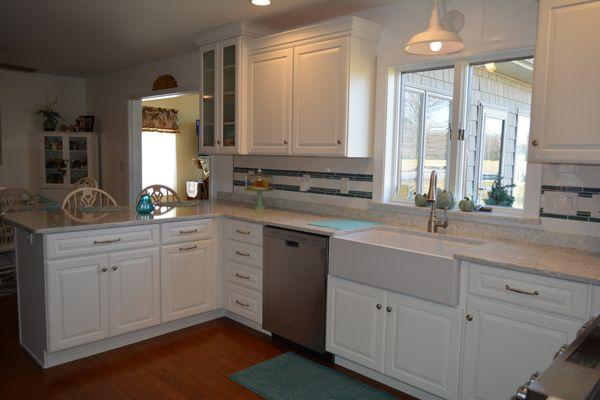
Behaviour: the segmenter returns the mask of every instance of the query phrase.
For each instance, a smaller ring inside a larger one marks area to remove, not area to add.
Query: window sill
[[[514,226],[528,227],[533,228],[536,226],[541,226],[542,222],[539,217],[531,217],[525,216],[523,210],[514,210],[495,208],[492,212],[463,212],[457,209],[447,211],[448,220],[453,221],[460,221],[495,225]],[[428,217],[430,212],[429,207],[418,207],[413,204],[394,202],[385,203],[372,201],[369,205],[369,209],[373,210],[404,213],[404,214]],[[444,210],[436,210],[441,213]]]

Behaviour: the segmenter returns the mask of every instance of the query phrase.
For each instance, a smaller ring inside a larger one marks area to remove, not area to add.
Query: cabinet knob
[[[467,321],[471,322],[473,319],[473,315],[469,314],[467,314],[465,318],[466,318]]]
[[[289,143],[287,142],[289,141],[285,140],[282,142],[286,145]]]
[[[219,141],[218,139],[216,143],[220,145],[221,143],[220,139]]]
[[[539,141],[537,139],[533,139],[535,140],[532,140],[531,145],[535,147],[539,145]]]
[[[380,310],[382,309],[382,304],[377,304],[376,307],[379,311]]]
[[[342,144],[341,140],[338,139],[337,142],[338,145],[341,145]]]
[[[107,272],[108,270],[108,268],[106,267],[102,267],[101,270],[101,272]]]
[[[386,310],[389,314],[392,310],[392,307],[391,306],[387,306],[386,309]]]
[[[114,271],[118,270],[118,266],[117,265],[113,265],[112,268],[113,272]]]

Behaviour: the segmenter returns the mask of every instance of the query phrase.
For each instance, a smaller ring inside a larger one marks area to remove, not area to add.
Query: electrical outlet
[[[600,218],[600,194],[597,194],[592,196],[592,200],[591,215],[592,218]]]
[[[543,194],[543,205],[544,213],[563,215],[577,215],[577,208],[578,195],[577,193],[559,192],[548,191]]]
[[[349,192],[349,178],[341,178],[340,181],[340,192],[343,194],[348,194]]]
[[[306,174],[299,178],[299,191],[302,192],[306,192],[310,190],[310,175],[308,174]]]

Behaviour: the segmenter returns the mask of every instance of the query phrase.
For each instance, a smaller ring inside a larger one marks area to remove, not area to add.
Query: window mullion
[[[454,66],[454,80],[451,125],[453,131],[450,135],[450,155],[448,163],[448,187],[449,191],[453,192],[458,199],[464,197],[466,175],[465,144],[465,138],[459,139],[459,131],[466,131],[466,125],[468,105],[469,75],[469,64],[465,61],[457,61]]]
[[[424,175],[424,167],[425,145],[425,132],[426,128],[425,125],[427,120],[428,100],[428,92],[423,90],[423,97],[421,113],[421,124],[419,136],[419,149],[418,168],[417,185],[416,192],[421,193],[422,191]]]

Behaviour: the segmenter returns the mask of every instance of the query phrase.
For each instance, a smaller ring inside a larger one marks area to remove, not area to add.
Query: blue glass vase
[[[152,201],[152,198],[147,194],[143,194],[139,199],[136,208],[137,213],[141,215],[147,215],[151,214],[154,210],[154,205]]]

